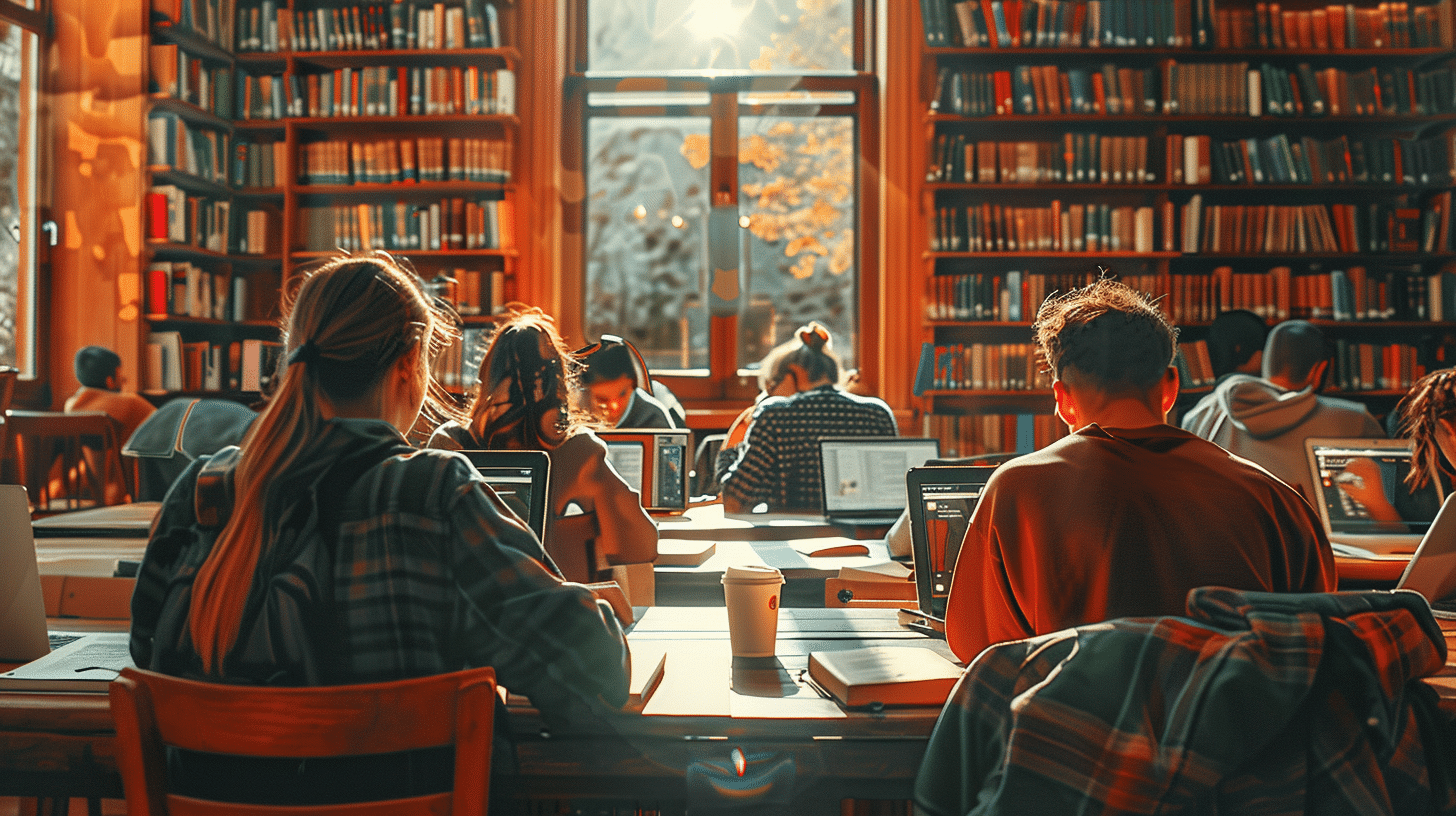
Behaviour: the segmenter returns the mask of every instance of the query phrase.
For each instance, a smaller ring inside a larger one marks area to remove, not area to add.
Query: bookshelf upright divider
[[[943,449],[959,456],[1038,449],[1064,433],[1031,344],[1030,323],[1045,296],[1084,284],[1105,271],[1154,296],[1182,331],[1179,357],[1186,407],[1214,382],[1203,337],[1214,315],[1231,308],[1250,308],[1271,324],[1290,317],[1312,319],[1322,326],[1336,353],[1326,391],[1364,400],[1378,417],[1423,371],[1456,363],[1456,255],[1453,251],[1451,191],[1456,184],[1456,86],[1451,0],[1428,3],[1213,2],[1201,0],[922,0],[921,89],[925,126],[924,179],[917,179],[925,293],[924,342],[916,388],[926,433],[942,437]]]

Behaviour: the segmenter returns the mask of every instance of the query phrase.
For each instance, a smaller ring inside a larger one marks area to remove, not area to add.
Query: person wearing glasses
[[[550,510],[545,537],[547,550],[572,580],[598,581],[604,568],[650,563],[657,558],[657,528],[643,507],[639,493],[626,484],[606,460],[607,446],[590,428],[591,418],[571,404],[570,396],[576,390],[581,363],[567,349],[551,317],[538,308],[517,305],[489,340],[464,424],[451,419],[437,428],[428,443],[428,447],[461,450],[492,449],[540,450],[550,455]],[[577,531],[578,514],[595,517],[595,530]],[[591,538],[592,564],[582,564],[581,551]],[[650,570],[639,579],[650,580]]]
[[[575,356],[583,362],[581,381],[589,410],[600,421],[611,428],[657,428],[670,429],[681,427],[668,405],[642,387],[647,377],[645,366],[639,367],[634,350],[621,338],[611,335],[603,335],[601,341],[578,351]]]
[[[855,395],[842,388],[840,364],[832,349],[830,332],[816,321],[799,329],[794,338],[770,352],[763,367],[771,373],[760,381],[764,394],[745,423],[734,422],[742,431],[742,443],[720,450],[720,461],[727,462],[721,477],[723,507],[730,513],[754,512],[758,504],[766,505],[769,512],[823,512],[823,498],[820,478],[818,440],[826,436],[894,436],[899,432],[891,409],[879,398]],[[730,429],[730,441],[737,434]]]

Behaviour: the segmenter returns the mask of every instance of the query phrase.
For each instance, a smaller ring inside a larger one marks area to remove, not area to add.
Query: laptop
[[[1442,487],[1434,482],[1415,492],[1408,489],[1404,480],[1411,467],[1410,441],[1405,439],[1311,438],[1304,442],[1313,483],[1319,492],[1312,502],[1318,511],[1326,533],[1337,553],[1357,557],[1414,553],[1430,527],[1444,499]]]
[[[934,438],[900,437],[826,437],[819,440],[825,518],[832,523],[848,526],[890,526],[906,509],[906,473],[939,457],[939,440]]]
[[[485,481],[511,510],[543,541],[549,505],[550,461],[548,454],[542,451],[508,450],[467,450],[462,452],[471,462]]]
[[[910,470],[906,477],[906,487],[918,610],[919,614],[933,621],[943,622],[954,569],[971,518],[987,483],[997,466],[993,465],[922,466]]]
[[[131,664],[128,632],[48,632],[47,621],[32,532],[26,491],[23,486],[0,484],[0,661],[26,663],[15,670],[0,673],[0,689],[38,689],[92,691],[103,688],[126,666]]]
[[[1441,618],[1456,619],[1456,508],[1456,502],[1447,500],[1443,504],[1415,553],[1410,560],[1397,584],[1397,588],[1413,590],[1424,596],[1430,604],[1435,615]]]
[[[596,432],[608,446],[607,459],[614,469],[630,487],[639,493],[644,509],[653,514],[679,514],[687,510],[688,494],[687,470],[689,459],[690,432],[686,430],[637,430],[611,429]]]

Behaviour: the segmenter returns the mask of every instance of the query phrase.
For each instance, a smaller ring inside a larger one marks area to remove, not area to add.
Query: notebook
[[[549,504],[550,460],[548,454],[541,451],[470,450],[462,452],[499,497],[521,518],[540,540],[544,541],[545,526]]]
[[[913,468],[906,477],[906,490],[909,501],[909,517],[918,609],[919,613],[929,619],[943,622],[954,569],[971,518],[987,483],[996,465],[957,465]]]
[[[1444,502],[1398,582],[1397,588],[1413,590],[1424,596],[1431,605],[1434,614],[1440,618],[1456,619],[1456,508],[1456,504],[1449,500]]]
[[[127,633],[48,632],[25,487],[17,485],[0,485],[0,661],[26,663],[13,671],[0,673],[0,689],[37,689],[88,691],[103,690],[122,668],[131,664]]]
[[[648,512],[656,514],[676,514],[686,511],[688,495],[686,469],[689,458],[689,430],[618,430],[614,429],[596,432],[607,444],[609,462],[626,483],[640,494],[643,506]]]
[[[932,438],[900,437],[827,437],[819,440],[822,485],[824,498],[824,517],[833,523],[844,525],[892,525],[906,508],[905,478],[908,472],[939,456],[939,440]]]
[[[1313,482],[1319,491],[1313,502],[1320,515],[1326,533],[1337,553],[1357,557],[1413,553],[1430,527],[1444,499],[1440,485],[1431,483],[1412,493],[1403,482],[1411,467],[1410,440],[1309,438],[1305,444]]]

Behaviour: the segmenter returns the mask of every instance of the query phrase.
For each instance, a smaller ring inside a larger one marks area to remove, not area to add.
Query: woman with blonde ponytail
[[[723,506],[729,512],[749,512],[762,503],[771,511],[823,512],[824,499],[819,471],[818,439],[829,436],[894,436],[899,431],[889,406],[878,398],[853,395],[840,386],[841,372],[828,329],[815,321],[797,330],[794,338],[771,351],[764,362],[761,386],[765,396],[756,406],[748,420],[741,444],[723,457],[728,463],[721,479]]]
[[[448,397],[430,377],[430,360],[456,333],[453,320],[426,295],[417,278],[385,253],[338,257],[305,276],[286,310],[283,336],[286,353],[275,394],[239,445],[198,461],[173,484],[154,526],[132,602],[132,654],[137,665],[170,674],[243,684],[320,685],[383,681],[493,665],[502,684],[530,696],[547,718],[568,717],[580,706],[620,706],[627,698],[626,643],[611,610],[580,585],[563,582],[533,534],[485,486],[467,459],[451,451],[414,449],[407,439],[424,412],[432,424],[455,414]],[[359,783],[388,784],[401,773],[416,786],[415,763],[385,762],[368,771],[352,765],[326,780],[284,769],[295,783],[259,785],[232,766],[215,770],[205,758],[191,757],[191,776],[215,795],[221,779],[242,795],[280,801],[362,791]]]

